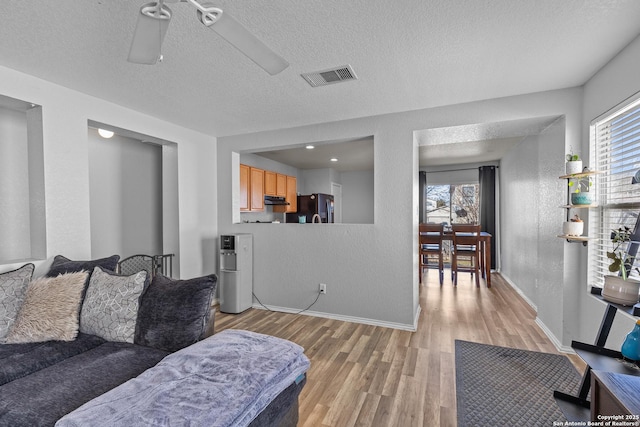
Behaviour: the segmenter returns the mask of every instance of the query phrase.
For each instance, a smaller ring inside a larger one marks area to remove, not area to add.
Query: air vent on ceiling
[[[312,87],[316,87],[351,80],[357,79],[357,77],[349,64],[344,66],[316,72],[300,74]]]

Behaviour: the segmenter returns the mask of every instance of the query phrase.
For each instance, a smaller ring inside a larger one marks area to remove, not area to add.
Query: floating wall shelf
[[[600,171],[589,171],[579,173],[560,176],[559,179],[564,179],[568,181],[574,179],[586,178],[603,173]],[[570,243],[581,243],[586,247],[589,240],[595,240],[586,236],[571,236],[562,234],[557,236],[558,237],[566,240]],[[587,209],[599,207],[597,204],[574,205],[576,204],[566,204],[566,205],[559,206],[563,209],[567,209],[567,221],[569,221],[571,209]],[[571,201],[571,194],[570,190],[567,190],[567,201]]]

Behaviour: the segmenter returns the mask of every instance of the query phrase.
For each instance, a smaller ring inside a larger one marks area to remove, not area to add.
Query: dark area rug
[[[553,390],[559,390],[573,394],[577,392],[582,377],[565,356],[487,345],[465,341],[455,340],[455,349],[456,391],[458,427],[517,426],[529,426],[533,427],[552,426],[554,421],[567,421],[553,398]]]

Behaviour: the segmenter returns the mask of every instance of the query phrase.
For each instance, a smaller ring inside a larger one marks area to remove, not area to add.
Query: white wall
[[[298,185],[298,192],[303,195],[318,193],[331,194],[331,182],[340,182],[335,180],[335,174],[331,168],[323,168],[319,169],[304,169],[301,174],[304,182]]]
[[[6,108],[0,108],[0,184],[0,243],[0,260],[8,260],[27,259],[31,257],[30,217],[29,212],[29,182],[27,124],[26,113]]]
[[[376,205],[377,212],[383,212],[375,219],[382,224],[392,224],[393,228],[374,225],[322,224],[302,227],[297,224],[232,224],[231,212],[220,209],[219,224],[221,233],[248,232],[254,234],[254,291],[264,304],[292,309],[302,309],[313,302],[320,282],[328,284],[328,293],[313,307],[313,311],[360,319],[375,319],[397,327],[412,327],[414,323],[413,290],[413,250],[411,225],[412,221],[413,171],[399,166],[413,162],[412,133],[406,131],[403,149],[376,143],[380,140],[390,141],[404,131],[393,128],[393,119],[387,118],[387,126],[379,126],[376,117],[367,119],[321,125],[318,130],[320,135],[310,132],[310,127],[220,138],[218,155],[220,206],[230,205],[232,199],[230,181],[232,152],[263,147],[299,144],[319,140],[331,140],[368,134],[376,134],[375,159],[394,159],[395,167],[377,173],[375,187],[396,188],[395,192],[404,196],[390,205]],[[405,254],[391,259],[382,247],[388,247],[389,252]],[[362,290],[362,283],[367,283],[366,290]],[[402,223],[409,227],[403,230]],[[375,169],[380,170],[376,162]]]
[[[232,200],[230,183],[232,152],[305,143],[315,140],[331,140],[374,134],[374,193],[375,224],[341,224],[326,226],[300,227],[294,224],[263,225],[233,224],[230,210],[220,209],[219,225],[221,233],[249,232],[254,234],[254,290],[264,304],[289,309],[303,309],[314,300],[320,282],[328,284],[328,293],[311,309],[319,314],[372,322],[410,329],[418,312],[417,238],[418,207],[418,146],[412,135],[415,130],[538,117],[566,116],[566,141],[575,146],[580,140],[580,111],[581,89],[567,89],[458,105],[273,131],[218,138],[218,202],[220,206],[230,205]],[[562,330],[562,314],[559,319],[552,319],[551,330]],[[559,277],[547,280],[566,287],[562,274],[556,273]],[[543,253],[540,262],[563,262]],[[561,248],[563,243],[554,235],[553,244]],[[557,179],[560,171],[553,171],[553,180]]]
[[[565,120],[561,117],[539,135],[526,137],[502,159],[500,164],[501,198],[501,272],[504,278],[517,287],[537,310],[538,321],[544,324],[553,335],[557,345],[563,340],[564,316],[573,315],[573,311],[565,312],[563,273],[564,269],[564,241],[556,237],[561,231],[566,212],[558,207],[566,203],[566,184],[557,178],[563,174],[565,147]],[[570,302],[569,310],[576,309]]]
[[[585,85],[583,109],[583,129],[588,129],[591,121],[636,93],[640,91],[640,76],[638,69],[640,62],[640,36],[631,43],[604,67]],[[581,264],[581,275],[580,310],[576,312],[576,323],[579,330],[579,339],[590,343],[594,342],[601,318],[606,305],[587,294],[587,253],[585,249],[577,259]],[[627,333],[632,329],[635,319],[625,314],[618,314],[606,346],[613,349],[619,349]],[[588,140],[586,136],[581,141],[580,150],[587,164],[589,149]]]
[[[346,171],[339,174],[342,186],[342,222],[346,224],[374,224],[374,171]]]
[[[211,257],[209,242],[218,234],[216,226],[217,207],[215,203],[217,182],[216,167],[216,139],[140,113],[0,66],[0,93],[7,96],[42,105],[44,149],[46,208],[47,256],[49,260],[56,254],[62,254],[73,259],[87,259],[92,256],[91,247],[89,161],[87,139],[87,121],[93,120],[163,139],[176,142],[178,146],[179,227],[180,273],[182,277],[191,277],[216,271],[216,257]],[[0,271],[6,271],[19,266],[19,264],[0,265]],[[39,262],[38,274],[46,269],[46,263]]]
[[[92,256],[100,258],[119,253],[123,258],[137,254],[157,255],[163,253],[162,176],[162,146],[139,141],[132,138],[116,135],[109,139],[105,139],[99,136],[96,129],[88,128],[90,187]]]

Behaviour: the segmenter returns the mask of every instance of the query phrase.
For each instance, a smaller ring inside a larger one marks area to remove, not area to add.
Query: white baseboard
[[[556,348],[559,351],[564,353],[575,354],[574,350],[570,347],[564,346],[553,333],[544,323],[539,317],[536,317],[535,323],[540,327],[545,334],[550,340]],[[538,312],[537,305],[532,302],[522,291],[518,286],[503,273],[501,273],[503,279],[524,299],[527,304],[531,306],[536,313]]]
[[[522,297],[528,305],[530,305],[537,314],[537,305],[526,296],[523,292],[508,276],[504,275],[504,273],[501,273],[501,277],[518,293],[518,295]]]
[[[410,331],[414,332],[417,331],[418,327],[419,315],[420,317],[421,311],[421,307],[419,304],[414,318],[414,325],[412,330]]]
[[[376,326],[409,331],[414,333],[417,329],[417,322],[420,311],[419,307],[413,325],[392,322],[388,322],[372,319],[341,315],[329,313],[310,311],[305,311],[299,314],[330,319]],[[271,306],[271,305],[267,308],[272,311],[297,314],[301,310],[283,307]],[[254,303],[252,307],[257,309],[266,310],[266,308],[258,303]]]
[[[540,318],[536,317],[536,324],[542,329],[545,334],[551,341],[553,343],[557,350],[564,353],[575,354],[575,351],[570,347],[564,346],[556,337],[546,326],[541,320]]]

